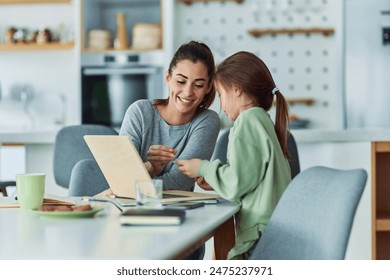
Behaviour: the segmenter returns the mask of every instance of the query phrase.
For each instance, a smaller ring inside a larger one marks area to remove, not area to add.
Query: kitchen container
[[[138,23],[134,25],[133,30],[132,48],[137,49],[156,49],[161,48],[162,38],[161,29],[161,25],[159,24],[143,23]]]
[[[97,49],[101,50],[108,49],[112,47],[112,35],[110,31],[109,30],[99,29],[94,29],[89,31],[88,41],[88,45],[90,49]]]
[[[81,18],[81,45],[85,52],[89,47],[88,41],[89,31],[95,29],[99,29],[110,30],[115,40],[114,46],[115,50],[123,51],[127,51],[133,46],[132,41],[135,37],[138,42],[140,36],[133,36],[133,30],[138,23],[156,24],[162,27],[162,5],[163,1],[159,0],[83,0],[81,3],[81,9],[82,13]]]
[[[121,12],[119,12],[116,17],[117,21],[117,35],[115,39],[114,46],[114,48],[120,50],[124,50],[128,48],[128,42],[127,31],[126,27],[125,14]]]

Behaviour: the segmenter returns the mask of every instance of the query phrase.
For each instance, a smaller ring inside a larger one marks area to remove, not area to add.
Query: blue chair
[[[54,158],[53,162],[54,178],[57,184],[65,188],[69,188],[69,196],[75,196],[83,191],[77,189],[77,186],[71,186],[71,177],[74,167],[86,164],[79,161],[89,160],[91,165],[95,167],[97,166],[93,156],[85,142],[82,136],[89,135],[118,135],[117,131],[110,127],[102,125],[83,124],[63,127],[56,136],[54,148]],[[94,178],[83,177],[83,190],[90,192],[90,189],[94,189],[96,185],[101,185],[109,186],[99,168],[93,173]]]
[[[230,132],[230,129],[222,129],[217,139],[213,154],[211,158],[212,161],[218,159],[224,164],[226,164],[227,160],[227,152],[228,140]]]
[[[72,171],[70,179],[68,196],[93,196],[109,188],[109,185],[96,161],[93,159],[84,159],[77,162]]]
[[[253,252],[251,259],[280,260],[307,260],[311,259],[320,260],[326,259],[337,260],[344,259],[355,212],[367,181],[367,173],[364,169],[342,170],[316,166],[303,171],[291,182],[285,191],[275,209],[268,224],[264,230],[260,239]]]
[[[4,194],[2,195],[4,196],[8,196],[7,191],[7,187],[14,186],[16,186],[16,181],[0,181],[0,193]]]

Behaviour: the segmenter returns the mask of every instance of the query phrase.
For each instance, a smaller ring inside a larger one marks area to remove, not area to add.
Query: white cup
[[[158,208],[162,207],[162,199],[163,181],[160,179],[152,179],[154,180],[141,181],[137,181],[135,185],[136,187],[136,202],[138,207],[151,208]]]

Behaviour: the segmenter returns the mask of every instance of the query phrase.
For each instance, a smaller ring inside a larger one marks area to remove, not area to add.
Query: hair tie
[[[276,87],[272,90],[272,94],[275,95],[277,91],[279,91],[278,87]]]

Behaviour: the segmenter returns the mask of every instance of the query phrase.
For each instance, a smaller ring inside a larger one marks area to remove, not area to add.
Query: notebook
[[[136,196],[135,189],[135,182],[138,180],[152,180],[134,145],[128,136],[106,135],[86,135],[84,138],[87,144],[99,166],[112,191],[118,198],[118,202],[125,204],[127,199],[128,205],[133,204]],[[163,203],[173,203],[181,201],[198,200],[216,200],[221,197],[215,194],[200,193],[177,190],[169,190],[163,192]]]
[[[122,225],[178,225],[182,224],[185,218],[186,214],[185,210],[175,209],[150,209],[134,208],[127,210],[121,214],[119,220]]]

